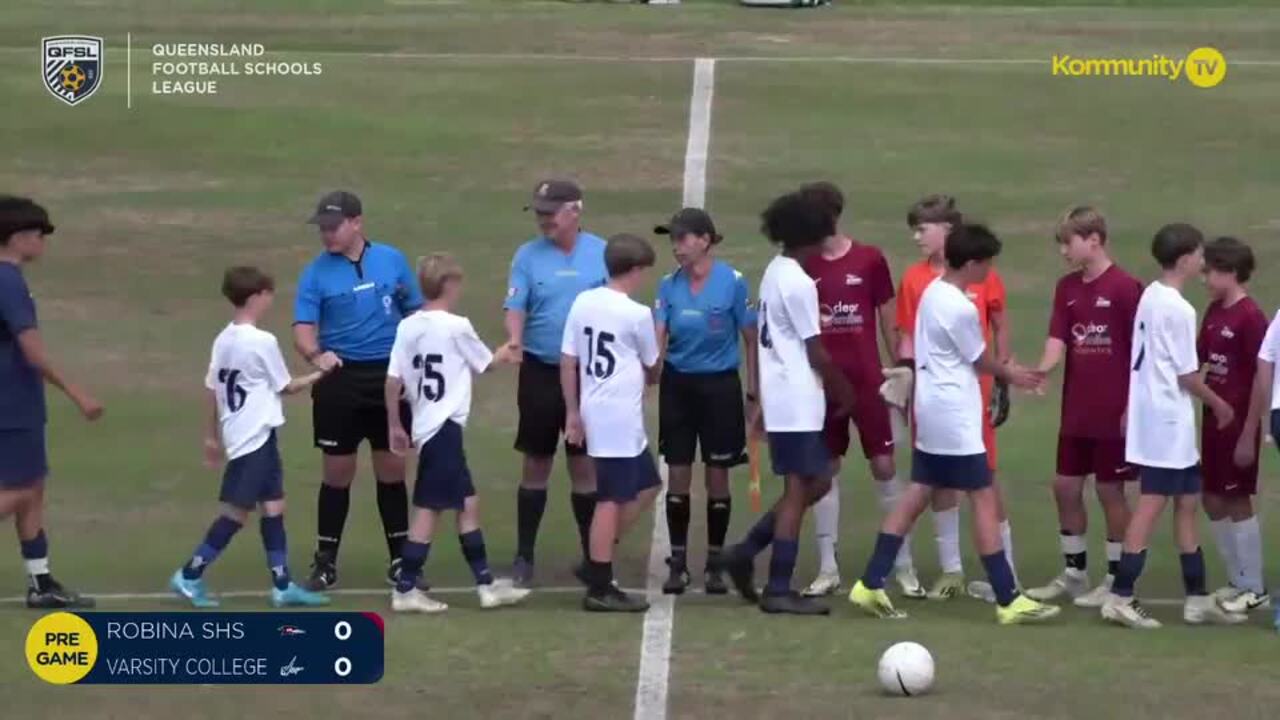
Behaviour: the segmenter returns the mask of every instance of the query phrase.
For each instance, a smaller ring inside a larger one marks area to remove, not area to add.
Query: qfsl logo
[[[43,37],[41,48],[43,84],[53,95],[67,104],[73,106],[89,98],[100,87],[104,64],[103,59],[103,39],[98,37],[75,35]]]

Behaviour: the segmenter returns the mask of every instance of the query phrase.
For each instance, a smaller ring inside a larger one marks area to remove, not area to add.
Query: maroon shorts
[[[824,430],[824,440],[832,457],[842,457],[847,454],[851,439],[850,424],[856,425],[865,458],[869,460],[875,457],[894,454],[895,447],[890,417],[890,409],[879,394],[878,387],[863,383],[854,385],[856,399],[853,416],[837,416],[833,406],[828,406]]]
[[[1137,476],[1135,468],[1125,461],[1125,438],[1090,438],[1066,436],[1060,435],[1058,440],[1057,463],[1057,474],[1066,477],[1081,477],[1093,475],[1098,483],[1121,483],[1134,480]]]
[[[1242,430],[1238,423],[1222,431],[1218,431],[1212,420],[1206,420],[1201,432],[1203,493],[1234,497],[1245,497],[1255,495],[1257,491],[1259,468],[1256,458],[1254,464],[1246,469],[1235,466],[1233,455]],[[1259,448],[1260,434],[1255,440],[1255,448]]]

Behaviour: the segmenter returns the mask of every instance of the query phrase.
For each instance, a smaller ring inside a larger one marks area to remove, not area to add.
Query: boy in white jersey
[[[1233,453],[1233,462],[1237,467],[1247,468],[1257,464],[1259,451],[1255,438],[1262,419],[1266,414],[1270,436],[1274,438],[1280,437],[1280,374],[1276,373],[1276,364],[1280,359],[1280,312],[1278,312],[1268,326],[1257,356],[1257,365],[1248,413],[1244,423],[1244,430]],[[1274,626],[1280,632],[1280,604],[1275,607]]]
[[[324,375],[318,371],[292,380],[275,336],[255,326],[272,305],[275,286],[272,277],[253,267],[231,267],[225,272],[221,292],[235,308],[232,322],[216,336],[205,381],[209,413],[204,446],[205,462],[215,468],[225,457],[227,461],[220,492],[221,511],[188,562],[171,576],[169,588],[197,608],[218,607],[218,601],[208,596],[202,575],[222,552],[256,506],[261,510],[260,528],[273,583],[270,603],[275,607],[327,605],[327,596],[303,589],[291,581],[288,567],[282,466],[275,430],[284,424],[281,395],[292,395],[310,387]]]
[[[945,241],[946,270],[941,278],[928,285],[921,296],[913,335],[915,371],[914,406],[916,428],[912,484],[883,523],[865,572],[849,594],[850,601],[871,615],[884,618],[905,617],[892,604],[883,586],[906,536],[937,490],[960,491],[968,496],[973,506],[975,542],[998,603],[997,620],[1001,625],[1044,621],[1058,614],[1058,607],[1039,603],[1018,592],[1012,568],[1002,546],[999,490],[993,485],[983,437],[983,404],[979,375],[985,374],[1011,385],[1027,389],[1037,388],[1045,375],[995,359],[986,342],[976,306],[966,297],[965,288],[984,282],[1001,247],[999,239],[984,225],[964,223],[951,227]]]
[[[463,273],[458,263],[447,254],[435,253],[421,260],[417,275],[426,302],[422,309],[400,321],[389,361],[385,390],[390,449],[400,456],[417,447],[418,461],[408,536],[402,550],[401,571],[390,602],[395,612],[440,613],[449,606],[425,594],[416,586],[429,553],[437,519],[442,512],[454,510],[461,548],[475,579],[481,607],[487,609],[514,604],[525,598],[531,591],[514,587],[508,579],[494,579],[488,566],[486,548],[480,527],[478,501],[465,456],[463,433],[471,407],[472,375],[487,371],[494,361],[511,362],[509,351],[504,348],[496,357],[481,341],[469,320],[452,312],[462,293]],[[399,401],[406,397],[412,409],[412,429],[407,432],[400,417]]]
[[[1190,224],[1176,223],[1161,227],[1152,241],[1152,254],[1161,267],[1162,277],[1148,285],[1141,297],[1135,318],[1131,354],[1130,388],[1126,417],[1126,461],[1139,468],[1141,494],[1126,531],[1119,568],[1110,596],[1100,610],[1104,620],[1134,628],[1153,629],[1162,626],[1134,599],[1134,586],[1143,568],[1148,540],[1169,499],[1174,502],[1174,528],[1186,594],[1183,617],[1188,624],[1245,622],[1245,615],[1223,611],[1206,591],[1204,558],[1198,543],[1196,510],[1202,483],[1193,395],[1211,410],[1220,430],[1232,425],[1235,410],[1206,384],[1201,377],[1196,345],[1196,311],[1179,292],[1185,283],[1200,273],[1204,265],[1202,233]]]
[[[785,478],[784,494],[756,523],[743,540],[726,552],[722,562],[739,594],[770,614],[826,615],[828,606],[790,590],[798,548],[798,534],[807,508],[827,494],[831,487],[830,456],[823,433],[829,393],[837,417],[848,417],[854,411],[854,392],[847,378],[832,361],[821,340],[818,298],[815,281],[805,272],[802,263],[821,251],[823,241],[835,233],[834,218],[827,205],[811,193],[793,192],[775,199],[762,214],[762,233],[781,250],[767,267],[760,286],[758,347],[762,414],[774,473]],[[754,586],[754,557],[772,546],[768,583],[762,596]]]
[[[643,399],[645,387],[658,381],[658,346],[650,308],[629,297],[642,286],[647,270],[655,264],[655,253],[646,239],[622,233],[608,239],[604,258],[609,277],[607,285],[580,293],[569,311],[562,340],[560,374],[567,413],[566,440],[580,445],[584,440],[596,468],[597,500],[590,528],[588,558],[581,574],[589,587],[582,606],[592,612],[643,612],[649,603],[625,593],[613,583],[612,559],[615,543],[637,517],[651,505],[662,483],[648,444],[644,426]]]

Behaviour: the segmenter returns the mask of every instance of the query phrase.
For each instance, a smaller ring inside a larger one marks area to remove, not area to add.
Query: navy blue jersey
[[[43,381],[38,370],[29,363],[18,344],[18,336],[23,332],[37,327],[36,307],[19,265],[0,261],[0,429],[30,428],[43,426],[46,420],[46,412]]]

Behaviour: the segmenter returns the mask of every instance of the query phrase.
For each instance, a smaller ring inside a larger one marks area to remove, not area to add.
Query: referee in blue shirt
[[[54,228],[45,209],[27,198],[0,195],[0,519],[13,515],[29,584],[26,601],[28,608],[44,609],[93,607],[94,601],[62,586],[49,574],[49,545],[44,526],[45,483],[47,478],[45,381],[62,390],[88,420],[96,420],[104,413],[100,403],[53,367],[38,327],[35,303],[23,275],[22,266],[41,257]]]
[[[680,267],[660,281],[655,309],[658,342],[665,355],[659,390],[659,450],[670,470],[666,507],[672,554],[668,560],[669,576],[662,589],[666,594],[682,594],[691,580],[687,568],[687,541],[691,515],[690,490],[695,452],[701,445],[701,458],[705,467],[708,558],[704,578],[707,594],[723,594],[728,590],[714,560],[723,547],[732,512],[728,470],[743,461],[746,432],[745,418],[756,413],[758,376],[756,370],[756,322],[744,276],[728,264],[714,257],[714,248],[722,241],[709,214],[698,208],[685,208],[676,213],[669,223],[655,227],[656,233],[670,236],[674,256]],[[744,340],[747,384],[745,402],[739,375],[739,336]]]
[[[519,419],[515,448],[525,456],[517,501],[518,549],[512,571],[514,581],[525,586],[532,582],[536,539],[546,504],[548,481],[566,418],[559,372],[562,336],[569,311],[579,292],[606,284],[608,275],[604,261],[605,240],[581,230],[582,190],[570,180],[550,179],[539,183],[526,210],[533,209],[540,235],[520,246],[513,257],[507,296],[504,306],[509,349],[523,356],[518,378],[517,400]],[[590,525],[595,505],[595,480],[593,467],[584,447],[566,443],[565,449],[572,488],[571,501],[585,559]]]
[[[293,329],[296,350],[316,368],[329,373],[312,390],[314,444],[323,451],[323,477],[318,500],[318,542],[308,588],[323,591],[336,584],[338,552],[349,507],[349,492],[357,470],[357,450],[362,441],[369,441],[377,487],[377,502],[390,559],[387,579],[393,583],[398,575],[402,544],[407,536],[408,512],[404,459],[390,452],[384,390],[389,356],[400,320],[423,306],[423,298],[409,263],[399,249],[366,239],[362,222],[362,204],[356,195],[341,190],[323,196],[309,223],[317,225],[325,250],[304,269],[299,282]],[[409,425],[407,404],[400,408]]]

